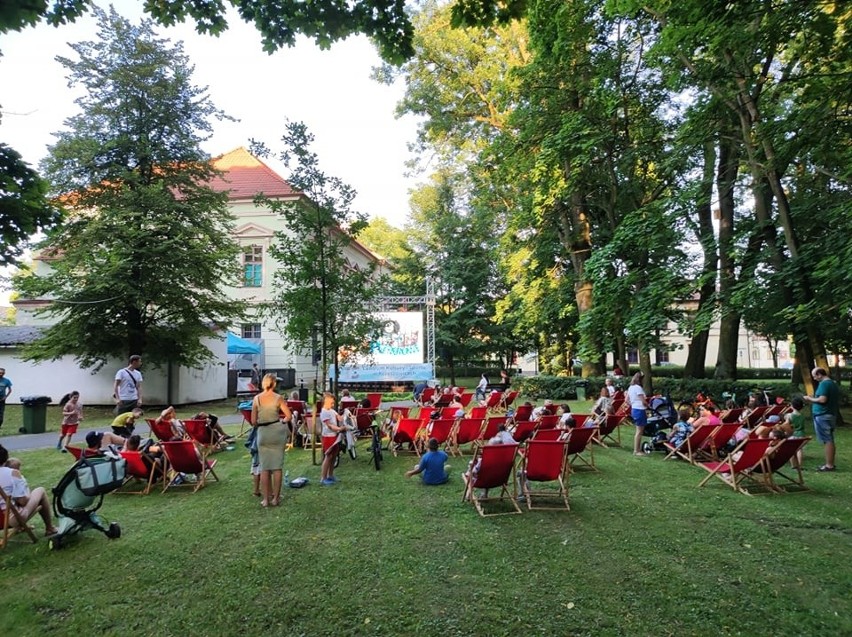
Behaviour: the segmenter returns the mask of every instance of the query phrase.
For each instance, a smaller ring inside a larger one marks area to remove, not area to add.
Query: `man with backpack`
[[[141,387],[143,380],[140,370],[143,358],[139,355],[135,354],[130,356],[128,366],[119,370],[115,376],[113,397],[116,403],[115,414],[130,412],[138,407],[141,407],[142,401]]]

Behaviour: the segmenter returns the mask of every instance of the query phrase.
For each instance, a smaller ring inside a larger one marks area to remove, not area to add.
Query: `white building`
[[[271,298],[273,290],[273,274],[278,265],[268,253],[276,232],[285,230],[282,219],[268,208],[256,206],[253,199],[260,192],[272,199],[297,201],[304,197],[270,168],[243,148],[238,148],[214,160],[214,165],[225,174],[211,184],[215,190],[229,191],[229,207],[236,219],[234,238],[242,247],[243,285],[227,290],[233,297],[256,305]],[[224,338],[205,343],[218,361],[202,369],[145,370],[144,401],[148,404],[166,404],[170,386],[172,401],[177,404],[227,398],[228,366],[250,367],[253,360],[263,369],[294,369],[296,383],[303,379],[307,385],[315,378],[317,370],[312,361],[311,352],[298,352],[279,332],[273,322],[258,318],[238,326],[237,335],[262,345],[260,358],[241,359],[227,354]],[[56,402],[64,394],[76,388],[88,404],[111,404],[114,373],[127,361],[112,361],[96,374],[80,368],[71,356],[56,361],[33,364],[20,359],[20,347],[38,337],[38,328],[46,326],[46,318],[36,316],[35,311],[51,302],[47,299],[22,299],[12,302],[16,310],[16,325],[0,328],[0,367],[4,367],[15,386],[9,402],[19,402],[21,395],[50,395]],[[353,241],[343,252],[352,267],[364,268],[371,262],[383,262],[359,242]],[[34,255],[34,275],[45,274],[50,268],[51,255]]]

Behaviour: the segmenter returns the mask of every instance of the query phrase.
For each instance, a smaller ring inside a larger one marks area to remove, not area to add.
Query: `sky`
[[[286,119],[304,122],[316,138],[313,148],[325,173],[340,178],[358,191],[354,208],[372,217],[379,216],[402,228],[408,215],[408,192],[416,181],[406,177],[407,144],[415,140],[417,122],[411,115],[397,120],[393,111],[405,88],[399,82],[389,88],[370,79],[372,68],[381,62],[374,48],[365,37],[352,37],[323,51],[304,38],[295,47],[268,54],[262,51],[260,37],[255,28],[231,13],[228,30],[219,37],[197,34],[191,24],[155,28],[161,36],[184,43],[184,51],[195,68],[193,84],[208,87],[213,103],[239,122],[214,122],[214,134],[202,147],[213,156],[248,145],[251,138],[263,140],[271,150],[278,150]],[[0,37],[0,110],[0,140],[16,149],[35,168],[54,140],[52,133],[62,130],[64,119],[79,111],[74,101],[80,90],[68,88],[65,69],[54,58],[59,55],[75,59],[76,55],[67,44],[96,38],[95,19],[89,14],[75,23],[55,28],[43,24]],[[142,15],[140,0],[117,0],[112,3],[120,14],[136,23]],[[285,178],[286,170],[278,163],[266,161]],[[8,297],[0,288],[0,306]]]

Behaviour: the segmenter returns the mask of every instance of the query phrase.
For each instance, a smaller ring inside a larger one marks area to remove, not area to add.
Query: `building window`
[[[245,324],[242,324],[242,338],[251,339],[258,339],[262,338],[261,325],[260,323],[249,323]]]
[[[670,363],[669,354],[669,350],[657,350],[657,360],[658,364],[666,363]]]
[[[244,285],[246,287],[260,287],[262,283],[263,257],[263,247],[259,245],[251,245],[243,247]]]
[[[629,364],[638,364],[639,360],[638,359],[638,350],[634,349],[629,349],[627,353],[627,359]]]

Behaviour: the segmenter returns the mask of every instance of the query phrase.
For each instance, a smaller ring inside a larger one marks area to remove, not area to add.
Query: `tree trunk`
[[[706,354],[709,337],[709,324],[704,327],[704,316],[713,310],[716,278],[718,263],[717,248],[712,221],[712,207],[713,185],[716,157],[714,142],[709,140],[704,147],[704,167],[700,198],[697,207],[698,237],[703,253],[703,261],[696,318],[700,327],[693,332],[684,373],[684,378],[705,378]]]

